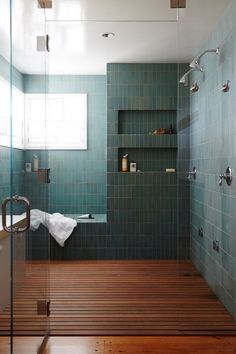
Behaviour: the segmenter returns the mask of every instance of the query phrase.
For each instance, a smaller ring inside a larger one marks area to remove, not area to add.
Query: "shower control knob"
[[[190,181],[191,177],[192,176],[195,181],[197,173],[197,170],[195,166],[194,166],[192,171],[190,171],[187,173],[187,177]]]
[[[219,178],[219,183],[218,181],[219,186],[223,186],[222,185],[223,178],[225,180],[228,186],[230,186],[232,183],[233,176],[232,175],[232,169],[228,166],[225,173],[220,175]]]
[[[221,90],[223,91],[221,92],[228,92],[230,89],[229,82],[231,81],[227,80],[227,83],[223,85],[222,86]]]

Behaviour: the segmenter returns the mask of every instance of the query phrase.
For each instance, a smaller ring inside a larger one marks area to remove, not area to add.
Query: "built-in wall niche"
[[[158,129],[164,128],[168,134],[169,131],[170,126],[172,126],[175,133],[176,133],[176,110],[120,110],[118,113],[118,134],[149,134]]]
[[[159,149],[155,148],[118,148],[119,167],[119,171],[121,171],[122,157],[128,153],[128,158],[129,164],[132,160],[137,163],[137,169],[143,172],[165,172],[167,169],[172,168],[176,169],[177,149],[171,148],[163,148]]]

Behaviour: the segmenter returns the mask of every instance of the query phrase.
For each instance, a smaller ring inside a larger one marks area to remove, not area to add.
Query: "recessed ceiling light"
[[[104,32],[106,33],[102,33],[99,35],[105,38],[111,38],[115,36],[115,34],[111,32]]]

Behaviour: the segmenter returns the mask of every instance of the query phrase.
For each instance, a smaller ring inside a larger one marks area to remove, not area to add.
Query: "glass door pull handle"
[[[21,232],[25,232],[29,229],[30,225],[30,205],[29,200],[25,197],[14,195],[16,196],[5,198],[2,203],[2,221],[3,229],[7,232],[9,233],[14,232],[20,233]],[[24,203],[26,206],[26,225],[23,227],[19,227],[7,226],[7,205],[9,202],[22,203]]]

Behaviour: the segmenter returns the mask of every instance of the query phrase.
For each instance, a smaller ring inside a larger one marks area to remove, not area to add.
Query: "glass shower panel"
[[[34,337],[32,353],[38,352],[49,334],[49,316],[50,312],[48,267],[49,255],[49,231],[41,225],[39,221],[47,223],[48,195],[48,179],[45,174],[48,166],[46,139],[46,110],[45,106],[46,80],[45,74],[46,56],[45,10],[39,6],[38,1],[32,1],[26,2],[18,0],[11,1],[12,9],[11,70],[12,120],[11,125],[11,196],[13,200],[11,204],[11,218],[15,229],[11,234],[12,294],[11,313],[13,344],[13,353],[17,353],[21,345],[18,340],[19,336]],[[31,90],[32,82],[36,82],[42,92],[42,98],[36,102],[34,94]],[[41,143],[40,147],[34,148],[39,137]],[[29,223],[29,212],[30,214],[30,226]]]
[[[1,0],[0,3],[0,81],[0,177],[0,199],[2,204],[3,199],[11,194],[10,174],[10,157],[11,151],[10,147],[11,143],[10,134],[10,54],[10,9],[8,1]],[[11,299],[11,239],[8,233],[3,229],[2,222],[2,216],[1,214],[0,227],[0,352],[4,354],[10,353],[11,347],[11,313],[10,309]]]
[[[233,102],[232,87],[235,81],[235,75],[234,66],[235,58],[236,28],[234,19],[236,8],[236,1],[225,1],[211,8],[199,3],[195,12],[195,17],[212,24],[211,28],[202,27],[196,39],[194,36],[193,23],[184,10],[179,10],[178,37],[179,57],[178,116],[178,178],[179,256],[184,259],[189,268],[185,273],[188,277],[188,288],[192,290],[192,294],[195,298],[196,313],[193,309],[190,327],[194,334],[214,333],[219,334],[236,334],[235,309],[235,233],[233,225],[235,225],[235,189],[228,173],[235,168],[235,153],[234,149],[235,131],[234,117],[235,106]],[[186,33],[189,33],[188,40],[188,57],[184,56],[186,52]],[[191,12],[191,4],[189,4],[189,17]],[[216,301],[209,301],[209,296]]]
[[[178,67],[177,63],[157,61],[152,52],[145,53],[147,41],[151,39],[153,33],[165,33],[167,29],[176,44],[170,48],[170,56],[174,57],[178,39],[177,24],[177,11],[169,8],[164,21],[159,20],[159,13],[153,13],[153,17],[145,24],[142,20],[142,14],[112,12],[112,17],[105,19],[98,13],[96,17],[90,13],[71,11],[72,18],[66,16],[68,8],[59,1],[55,5],[58,10],[48,14],[47,31],[50,38],[50,53],[47,67],[48,79],[48,92],[53,100],[76,94],[87,94],[87,150],[66,149],[64,145],[69,136],[69,124],[62,137],[60,150],[51,149],[49,153],[52,172],[49,204],[51,213],[59,212],[77,219],[80,224],[61,250],[55,242],[51,243],[53,260],[77,260],[79,265],[81,259],[146,260],[157,260],[155,266],[162,274],[163,268],[169,278],[178,276],[178,261],[177,172],[177,84]],[[129,168],[125,173],[121,171],[121,159],[128,152],[129,160],[137,163],[137,170],[134,174]],[[89,220],[79,221],[78,214],[107,214],[107,222]],[[170,289],[161,283],[156,290],[160,299],[168,298]],[[134,53],[131,59],[122,61],[119,55],[127,53],[127,47]],[[166,315],[166,308],[162,311],[157,303],[155,310],[157,318]],[[109,30],[116,35],[112,39],[100,35],[106,31],[109,23]],[[62,334],[70,330],[67,325],[61,332],[54,324],[53,333]],[[58,113],[54,118],[54,129],[59,127],[61,117]],[[85,329],[75,325],[73,331],[79,335]],[[97,334],[102,329],[102,323],[98,320],[96,325]],[[102,311],[109,312],[109,306],[102,304]],[[67,308],[68,314],[74,305],[74,299]],[[68,289],[67,296],[75,297],[72,290]],[[158,129],[167,134],[154,134]],[[119,40],[128,36],[126,44]],[[155,49],[164,40],[160,37]],[[126,326],[119,324],[124,332]],[[134,323],[134,331],[138,331]],[[71,115],[75,113],[73,108]]]

